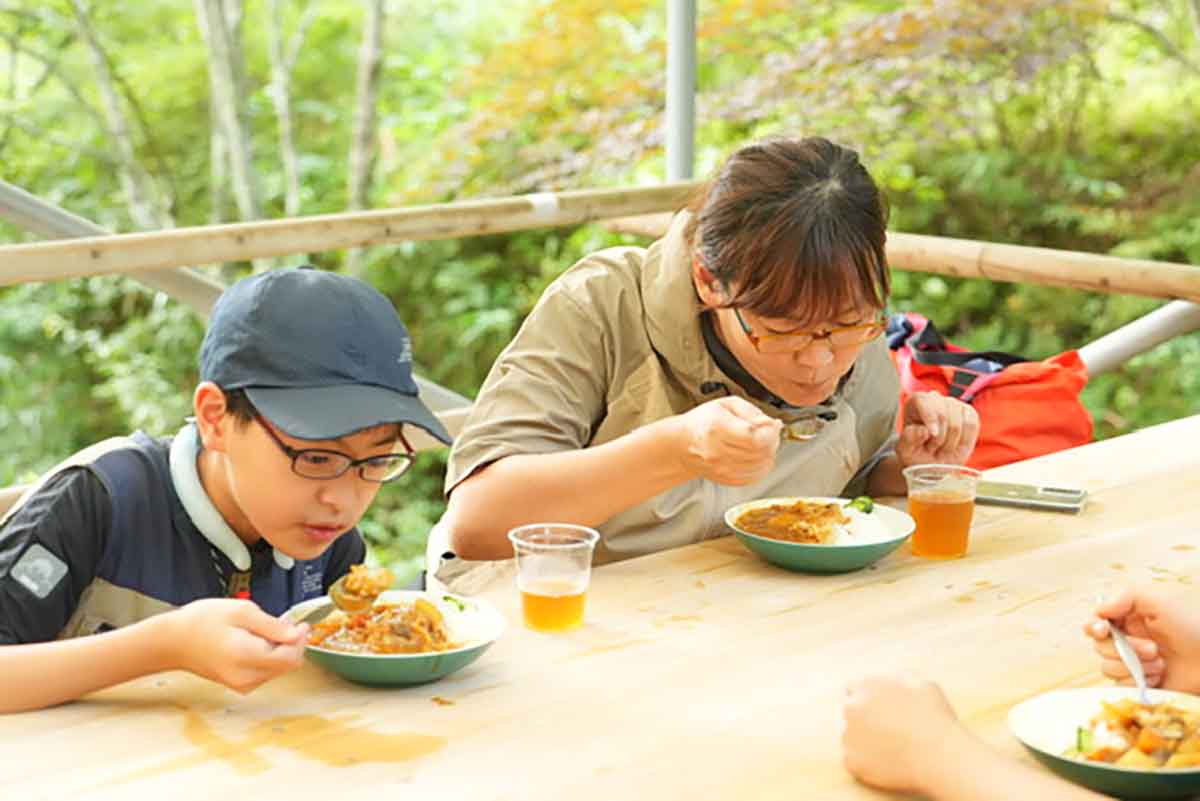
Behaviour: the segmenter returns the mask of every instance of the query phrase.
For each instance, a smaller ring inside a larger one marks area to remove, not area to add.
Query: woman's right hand
[[[171,618],[167,636],[172,666],[220,683],[240,693],[247,693],[269,680],[299,667],[302,663],[308,628],[305,624],[296,625],[265,613],[253,601],[236,599],[203,599],[188,604],[164,616]]]
[[[773,467],[780,440],[782,422],[768,416],[746,400],[731,396],[707,402],[677,417],[682,432],[680,457],[684,467],[692,475],[721,484],[738,486],[752,484],[765,478]]]
[[[1127,590],[1114,599],[1101,603],[1095,610],[1096,617],[1084,625],[1084,632],[1094,640],[1095,649],[1102,659],[1101,669],[1104,674],[1122,684],[1131,685],[1133,681],[1121,661],[1111,637],[1108,621],[1112,621],[1124,630],[1141,661],[1148,685],[1192,693],[1200,692],[1200,612],[1195,609],[1194,598],[1179,594],[1171,594],[1147,586]]]

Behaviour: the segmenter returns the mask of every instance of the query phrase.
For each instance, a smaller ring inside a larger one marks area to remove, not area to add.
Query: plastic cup
[[[908,509],[916,525],[911,542],[913,555],[936,559],[950,559],[963,557],[968,549],[970,527],[973,516],[979,471],[960,465],[927,464],[907,467],[903,472],[908,488]]]
[[[517,585],[521,594],[524,621],[528,627],[539,631],[554,632],[572,629],[582,624],[586,593],[590,580],[592,557],[599,535],[594,529],[573,524],[541,523],[522,526],[509,531],[508,537],[513,545],[517,563]]]

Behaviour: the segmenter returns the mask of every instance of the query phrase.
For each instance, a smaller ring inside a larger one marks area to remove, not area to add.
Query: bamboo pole
[[[426,239],[442,239],[574,224],[679,207],[696,185],[689,182],[652,187],[612,190],[585,190],[389,210],[345,213],[270,221],[229,224],[0,247],[0,285],[115,273],[129,273],[210,261],[228,261]],[[1022,246],[898,233],[889,233],[888,258],[894,268],[997,281],[1020,282],[1200,302],[1200,271],[1193,266]],[[658,214],[635,223],[624,219],[613,221],[612,228],[653,235],[663,230],[669,215]]]
[[[1109,256],[1060,250],[889,232],[887,250],[889,263],[893,268],[996,281],[1039,284],[1102,292],[1181,300],[1200,301],[1200,269],[1190,265]]]
[[[419,207],[333,214],[280,220],[239,223],[0,247],[0,286],[105,274],[127,273],[200,263],[238,261],[295,253],[328,251],[413,240],[444,239],[567,225],[681,207],[695,183],[676,183],[651,187],[573,191],[554,194],[547,193]]]
[[[1120,258],[1096,254],[901,233],[888,232],[887,257],[892,268],[969,278],[982,278],[994,281],[1030,283],[1102,292],[1181,300],[1200,301],[1200,268],[1176,263]],[[669,225],[670,213],[612,220],[608,225],[614,230],[654,237],[661,236]]]

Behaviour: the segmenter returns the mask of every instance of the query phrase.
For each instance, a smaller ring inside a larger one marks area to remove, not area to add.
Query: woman
[[[506,533],[519,524],[552,520],[598,527],[597,564],[722,536],[724,510],[744,500],[775,495],[904,494],[902,468],[915,463],[963,463],[974,447],[979,421],[970,406],[936,394],[916,394],[903,411],[903,430],[896,439],[899,387],[881,335],[890,282],[885,256],[886,205],[855,153],[821,138],[768,140],[735,151],[689,208],[676,216],[665,236],[648,248],[614,248],[588,256],[551,284],[488,376],[450,457],[447,479],[448,511],[430,541],[430,569],[442,582],[462,591],[477,591],[490,571],[479,562],[512,556]],[[797,442],[787,432],[816,435]]]

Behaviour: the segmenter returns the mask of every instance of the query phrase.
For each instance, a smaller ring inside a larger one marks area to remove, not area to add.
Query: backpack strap
[[[894,314],[888,320],[888,345],[897,352],[906,346],[912,361],[925,365],[952,368],[947,394],[968,403],[1007,366],[1030,361],[1024,357],[1000,351],[969,352],[948,350],[946,341],[932,321],[918,315]]]

